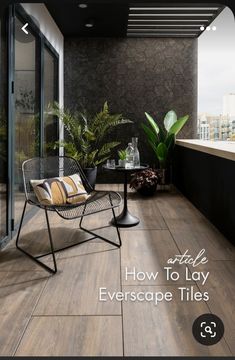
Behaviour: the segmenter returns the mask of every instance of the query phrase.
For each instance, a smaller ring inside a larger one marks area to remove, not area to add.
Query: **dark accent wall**
[[[147,144],[145,136],[140,128],[141,121],[145,121],[144,111],[148,112],[154,117],[159,120],[163,119],[164,115],[168,110],[174,109],[179,116],[190,114],[190,120],[180,135],[185,138],[192,138],[196,130],[197,106],[197,39],[143,38],[136,39],[118,38],[65,38],[65,107],[73,110],[78,108],[81,102],[89,112],[96,112],[101,108],[103,103],[107,100],[112,111],[121,113],[126,117],[134,121],[133,125],[121,127],[112,135],[112,139],[117,139],[122,142],[122,149],[126,147],[132,136],[138,136],[142,162],[152,163],[155,159],[152,151]]]
[[[235,189],[234,185],[235,173],[235,161],[229,160],[190,149],[180,146],[176,146],[176,151],[174,175],[174,182],[178,189],[205,215],[231,242],[235,244]]]

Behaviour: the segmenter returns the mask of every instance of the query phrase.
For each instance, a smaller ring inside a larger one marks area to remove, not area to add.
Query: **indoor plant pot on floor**
[[[157,174],[156,170],[151,169],[147,169],[139,172],[136,172],[132,177],[130,183],[130,188],[134,189],[142,195],[145,196],[153,196],[155,193],[157,189],[158,180],[159,178]]]
[[[142,123],[142,127],[147,137],[149,144],[154,152],[157,159],[158,166],[159,184],[164,185],[171,182],[171,168],[176,136],[180,131],[188,120],[190,115],[186,115],[178,119],[175,111],[171,110],[165,115],[163,123],[164,127],[157,124],[153,118],[147,113],[145,113],[147,119],[150,126],[145,125],[147,124]]]
[[[55,116],[63,122],[66,133],[66,141],[54,143],[53,146],[63,146],[65,150],[65,154],[74,158],[78,161],[87,177],[89,182],[93,188],[95,187],[97,172],[97,166],[103,164],[106,160],[110,158],[113,149],[121,143],[116,141],[106,141],[107,137],[117,126],[132,123],[130,120],[123,118],[122,114],[111,114],[107,102],[105,102],[101,111],[92,116],[85,110],[71,113],[70,111],[60,108],[58,103],[54,103],[54,105],[49,107],[49,113]]]

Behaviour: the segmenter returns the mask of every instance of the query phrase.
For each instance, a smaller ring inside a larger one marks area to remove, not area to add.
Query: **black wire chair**
[[[112,191],[95,191],[89,183],[79,163],[74,158],[63,156],[53,156],[53,157],[29,159],[22,164],[22,169],[25,197],[26,197],[17,237],[16,242],[16,247],[22,252],[28,256],[39,265],[51,273],[55,274],[57,271],[57,267],[55,255],[56,251],[61,251],[71,247],[88,241],[98,237],[99,238],[117,247],[122,245],[120,234],[117,224],[116,217],[114,209],[120,206],[122,200],[119,193]],[[86,201],[74,204],[56,205],[44,205],[39,202],[33,190],[30,180],[41,179],[72,175],[76,173],[80,175],[84,186],[87,192],[90,196]],[[20,238],[20,234],[23,222],[27,204],[35,206],[44,210],[45,212],[49,238],[50,252],[38,256],[34,256],[19,246]],[[70,220],[80,218],[79,227],[81,229],[93,236],[93,237],[65,247],[55,250],[52,237],[48,214],[49,211],[55,211],[62,219]],[[98,213],[107,210],[112,210],[113,217],[118,237],[118,243],[114,242],[98,234],[83,227],[82,222],[84,217],[90,215]],[[40,261],[39,258],[52,254],[54,268],[52,268]]]

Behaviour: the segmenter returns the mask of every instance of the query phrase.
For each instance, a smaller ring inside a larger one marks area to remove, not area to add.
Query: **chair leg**
[[[82,230],[97,238],[99,238],[110,244],[115,246],[119,248],[121,247],[122,243],[119,229],[117,225],[116,217],[115,212],[113,207],[111,208],[112,210],[114,220],[116,229],[117,231],[119,243],[116,243],[98,234],[83,227],[82,224],[83,219],[85,211],[86,205],[83,210],[83,213],[80,220],[79,227]],[[112,201],[110,195],[109,196],[111,206],[113,206]]]
[[[113,207],[112,206],[112,210],[114,222],[116,229],[118,237],[119,243],[119,247],[123,246],[122,245],[122,242],[120,233],[119,228],[117,222],[115,211]]]
[[[54,271],[56,274],[57,270],[57,267],[55,255],[53,242],[51,232],[49,220],[48,215],[47,209],[45,209],[45,213],[46,217],[47,225],[49,237],[50,246],[51,248],[51,252],[53,260],[54,266]]]
[[[118,237],[119,243],[119,247],[123,246],[122,245],[122,242],[120,233],[119,228],[117,222],[115,211],[113,207],[113,205],[112,200],[110,195],[109,193],[109,198],[111,206],[112,206],[112,210],[114,222],[116,229]]]
[[[57,271],[56,259],[55,258],[54,249],[52,239],[50,228],[49,220],[48,217],[47,210],[45,210],[47,223],[49,238],[51,250],[51,254],[53,259],[54,267],[55,268],[51,268],[42,262],[38,260],[38,257],[42,257],[42,255],[37,257],[36,255],[36,257],[32,255],[19,246],[20,238],[20,234],[23,223],[25,213],[27,204],[27,201],[25,201],[25,202],[22,215],[18,232],[16,240],[16,245],[17,249],[26,255],[32,260],[49,272],[53,274],[55,274]]]

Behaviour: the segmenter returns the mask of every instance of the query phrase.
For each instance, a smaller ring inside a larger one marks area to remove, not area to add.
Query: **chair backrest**
[[[74,159],[70,157],[64,156],[50,156],[52,157],[38,158],[40,157],[30,159],[23,162],[22,167],[23,178],[25,195],[27,200],[35,201],[35,196],[30,180],[36,180],[56,177],[73,175],[74,174],[79,174],[82,180],[84,186],[87,192],[89,193],[93,190],[86,177],[81,167],[78,162]]]

